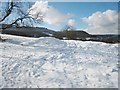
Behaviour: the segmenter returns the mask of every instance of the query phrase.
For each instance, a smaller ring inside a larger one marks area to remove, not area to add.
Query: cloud
[[[107,10],[104,12],[97,12],[92,14],[91,16],[83,18],[83,21],[87,23],[88,25],[88,27],[84,30],[88,32],[88,33],[95,34],[118,34],[118,12],[114,10]]]
[[[68,25],[74,27],[76,23],[77,22],[73,19],[69,19],[68,21]]]
[[[36,1],[35,4],[28,10],[32,10],[30,12],[31,15],[30,16],[34,17],[32,18],[37,18],[39,20],[40,18],[40,21],[42,17],[43,22],[50,24],[56,25],[61,23],[68,22],[66,21],[72,17],[72,15],[70,14],[64,14],[60,12],[55,8],[51,6],[48,5],[48,1]]]

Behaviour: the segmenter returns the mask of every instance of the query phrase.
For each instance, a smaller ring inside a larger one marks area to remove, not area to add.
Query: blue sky
[[[44,0],[41,4],[40,1],[33,10],[33,13],[36,12],[40,11],[38,10],[43,10],[47,16],[45,16],[45,18],[44,23],[36,25],[38,27],[45,27],[54,30],[59,30],[63,29],[70,19],[74,20],[76,24],[75,25],[74,27],[79,30],[83,30],[83,29],[91,33],[118,33],[117,24],[118,24],[117,19],[118,21],[117,15],[118,17],[118,2],[50,2],[44,3]],[[27,4],[24,4],[24,2],[22,8],[26,11],[28,11],[24,9],[27,9]],[[46,11],[45,11],[48,5],[49,9]],[[10,16],[13,18],[13,15],[16,15],[14,11],[14,14]],[[71,16],[72,14],[71,18],[68,14],[68,12]],[[94,26],[89,27],[89,25],[93,25]],[[89,19],[89,17],[92,17],[92,19]],[[83,18],[85,18],[85,21],[83,21]],[[9,21],[6,18],[7,22]],[[32,8],[34,6],[33,4]],[[98,12],[100,13],[95,13]],[[64,21],[66,22],[61,22]],[[8,18],[10,19],[10,17]]]
[[[80,19],[84,18],[82,17],[87,17],[91,15],[96,12],[100,11],[103,12],[110,9],[111,10],[116,10],[117,12],[118,8],[118,3],[116,2],[49,2],[49,6],[53,6],[55,8],[60,12],[65,14],[70,13],[74,15],[73,18],[74,20],[75,18],[76,23],[77,23],[75,27],[78,29],[84,28],[88,25]],[[60,28],[65,26],[63,25],[55,26],[47,25],[48,28],[58,29],[62,29]]]

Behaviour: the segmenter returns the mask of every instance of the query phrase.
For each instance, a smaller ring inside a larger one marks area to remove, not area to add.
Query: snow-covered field
[[[0,88],[5,88],[9,87],[22,88],[26,87],[27,88],[38,88],[36,87],[43,88],[61,88],[73,88],[71,87],[78,88],[93,88],[97,87],[106,88],[117,88],[118,86],[118,44],[108,44],[100,42],[96,42],[86,41],[88,42],[69,40],[59,40],[51,37],[31,38],[23,37],[8,35],[2,35],[2,37],[8,39],[6,42],[0,42],[0,53],[1,67],[2,80],[0,83]]]

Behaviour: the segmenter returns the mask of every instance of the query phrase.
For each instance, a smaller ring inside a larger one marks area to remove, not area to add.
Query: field
[[[29,87],[36,88],[67,88],[118,88],[118,44],[111,44],[100,42],[85,41],[69,40],[61,40],[54,38],[50,37],[32,38],[8,35],[2,35],[1,33],[2,38],[7,40],[3,42],[0,42],[0,58],[2,65],[1,72],[2,76],[1,78],[2,82],[0,82],[0,87],[3,88],[15,87],[16,88],[31,88]]]

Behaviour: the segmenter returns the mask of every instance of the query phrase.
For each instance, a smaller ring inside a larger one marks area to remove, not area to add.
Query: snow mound
[[[56,48],[54,47],[60,48],[64,47],[63,48],[67,45],[66,42],[62,41],[61,41],[58,39],[51,37],[47,37],[33,38],[22,37],[18,36],[7,35],[3,35],[1,36],[5,39],[8,39],[7,42],[14,44],[26,46],[32,46],[37,47],[42,46],[46,47],[44,46],[51,48],[49,47],[54,48],[52,47]],[[57,47],[58,46],[60,47]]]
[[[108,44],[100,42],[95,42],[87,41],[87,42],[71,40],[61,40],[50,37],[32,38],[23,37],[8,35],[2,35],[3,38],[8,39],[6,42],[0,42],[0,58],[2,66],[1,71],[1,75],[2,75],[0,84],[0,88],[53,88],[118,88],[118,44]]]
[[[58,39],[50,37],[42,37],[34,41],[27,42],[27,44],[26,45],[39,47],[40,46],[52,48],[58,47],[56,48],[61,48],[66,46],[66,43],[63,41],[61,41]]]

